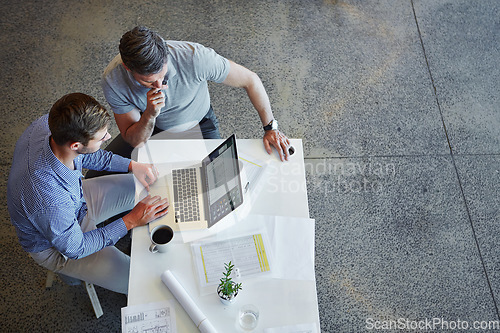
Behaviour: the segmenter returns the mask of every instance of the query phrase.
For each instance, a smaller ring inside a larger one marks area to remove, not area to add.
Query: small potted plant
[[[233,270],[234,266],[230,261],[224,264],[225,270],[223,273],[224,277],[220,279],[220,282],[217,289],[217,292],[222,303],[226,305],[229,305],[234,302],[239,290],[243,289],[242,288],[241,283],[235,283],[230,276]]]

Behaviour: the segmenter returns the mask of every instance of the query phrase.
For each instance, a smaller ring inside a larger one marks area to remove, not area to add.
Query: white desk
[[[255,332],[262,332],[264,328],[306,323],[316,323],[319,333],[319,319],[315,281],[307,280],[264,279],[243,281],[243,289],[238,296],[236,303],[230,306],[225,306],[220,302],[216,293],[201,296],[195,274],[190,245],[181,241],[182,237],[174,237],[175,240],[167,253],[150,253],[148,249],[150,244],[148,226],[133,229],[128,305],[142,304],[164,300],[174,300],[178,332],[197,332],[196,327],[185,311],[162,282],[159,276],[167,269],[171,270],[195,302],[219,332],[237,332],[236,321],[239,306],[249,303],[255,304],[260,310],[259,324]],[[264,189],[260,193],[258,198],[251,207],[251,214],[309,218],[302,144],[301,140],[293,139],[292,143],[297,150],[288,162],[280,162],[275,151],[270,157],[265,151],[261,140],[237,140],[238,152],[255,157],[260,160],[268,162]],[[220,144],[223,140],[168,140],[156,141],[148,142],[148,149],[140,148],[137,159],[141,162],[166,163],[185,160],[201,160]],[[314,244],[314,236],[310,241]]]

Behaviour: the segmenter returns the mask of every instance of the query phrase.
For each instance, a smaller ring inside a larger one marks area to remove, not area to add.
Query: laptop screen
[[[207,204],[209,209],[208,228],[225,216],[242,204],[243,198],[238,159],[234,134],[230,137],[203,160],[203,165],[202,169],[206,172]]]

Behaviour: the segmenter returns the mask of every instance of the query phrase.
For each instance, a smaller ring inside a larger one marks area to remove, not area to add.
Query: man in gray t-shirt
[[[104,71],[102,85],[105,97],[112,109],[121,135],[109,145],[108,149],[125,155],[124,144],[131,153],[133,148],[147,141],[154,133],[165,132],[167,137],[178,138],[195,137],[194,133],[198,132],[204,138],[220,138],[217,120],[210,105],[210,98],[208,90],[208,81],[244,88],[258,113],[265,130],[263,141],[266,149],[270,155],[273,145],[279,154],[282,161],[288,159],[290,146],[288,138],[277,129],[277,122],[273,116],[268,96],[258,75],[247,69],[219,55],[213,50],[197,43],[173,41],[165,41],[155,32],[145,27],[137,27],[123,35],[120,41],[120,54],[116,56]]]

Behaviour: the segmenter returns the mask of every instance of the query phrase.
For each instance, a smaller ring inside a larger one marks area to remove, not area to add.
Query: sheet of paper
[[[315,219],[305,218],[261,215],[249,215],[244,219],[238,222],[238,235],[234,235],[234,230],[222,230],[212,237],[205,240],[209,241],[222,240],[230,237],[230,232],[235,236],[241,236],[261,232],[265,233],[270,245],[273,260],[272,271],[272,277],[275,278],[295,280],[306,280],[315,281],[315,263],[314,243],[315,231]]]
[[[177,332],[176,328],[175,313],[174,306],[168,301],[137,305],[125,307],[121,309],[122,333],[147,333],[151,332],[172,333]]]
[[[196,243],[191,244],[192,250],[195,260],[195,264],[197,269],[199,282],[201,287],[218,284],[224,270],[224,264],[230,261],[234,265],[233,278],[238,279],[271,273],[271,262],[270,247],[265,234],[259,233],[257,234],[249,235],[230,239],[212,242]]]
[[[314,262],[315,258],[315,246],[314,242],[315,236],[315,220],[311,219],[307,219],[286,217],[275,217],[275,223],[268,224],[269,228],[268,234],[272,246],[274,258],[274,263],[273,277],[277,278],[299,280],[308,280],[315,281],[315,266]],[[294,233],[294,229],[299,231]]]
[[[302,324],[285,326],[281,327],[269,328],[264,329],[264,333],[318,333],[319,331],[317,326],[316,323],[311,323],[309,324]]]

